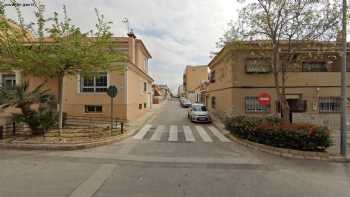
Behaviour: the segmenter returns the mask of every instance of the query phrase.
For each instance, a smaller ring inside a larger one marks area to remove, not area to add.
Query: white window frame
[[[8,87],[11,89],[15,87],[17,82],[17,78],[15,73],[0,73],[0,87],[5,87],[5,80],[10,80],[12,84],[12,87]],[[11,79],[8,77],[10,76],[14,77]]]
[[[98,93],[106,93],[109,85],[109,73],[107,72],[100,72],[96,74],[91,76],[93,80],[93,85],[91,86],[84,86],[84,78],[81,74],[79,77],[79,82],[78,86],[80,94],[81,93]],[[106,76],[106,86],[97,86],[96,81],[97,75],[101,75],[102,74]],[[91,91],[84,91],[84,89],[89,89],[90,87]],[[98,89],[105,89],[102,91],[98,91]]]

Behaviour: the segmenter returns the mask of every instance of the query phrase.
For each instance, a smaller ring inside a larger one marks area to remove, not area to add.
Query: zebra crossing
[[[138,140],[145,140],[157,142],[203,142],[207,143],[218,142],[222,142],[226,143],[231,141],[221,133],[216,127],[212,126],[197,126],[181,125],[183,126],[175,125],[168,125],[170,126],[162,125],[152,125],[148,124],[138,131],[140,132],[133,136],[133,139]]]

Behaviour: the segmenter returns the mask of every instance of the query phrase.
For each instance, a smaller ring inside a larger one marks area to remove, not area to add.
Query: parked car
[[[197,104],[192,104],[188,112],[188,118],[193,122],[204,122],[208,123],[211,122],[211,119],[207,110],[206,106],[202,104],[199,104],[195,103]]]
[[[191,107],[192,104],[190,100],[186,99],[183,99],[181,103],[181,106],[185,108]]]
[[[180,100],[180,105],[183,107],[187,108],[191,106],[192,105],[191,101],[183,97],[181,97]]]

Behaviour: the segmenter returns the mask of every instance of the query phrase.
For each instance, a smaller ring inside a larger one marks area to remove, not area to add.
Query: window
[[[106,72],[102,72],[95,75],[89,76],[83,76],[81,79],[81,92],[106,92],[108,87],[107,80],[107,74]]]
[[[15,74],[4,74],[2,77],[2,84],[4,88],[9,89],[13,89],[16,85],[16,78]]]
[[[211,106],[214,110],[216,107],[216,97],[212,97],[211,100]]]
[[[139,104],[139,108],[141,111],[142,107],[142,104]]]
[[[85,113],[101,113],[103,112],[102,107],[101,105],[85,105]]]
[[[246,73],[268,73],[272,72],[272,66],[270,61],[268,60],[270,59],[247,59],[246,62]]]
[[[147,92],[147,84],[148,83],[144,82],[144,92]]]
[[[144,103],[144,108],[147,108],[147,103]]]
[[[258,101],[258,97],[250,96],[246,97],[245,98],[245,109],[246,113],[265,113],[270,112],[270,104],[269,106],[265,106],[261,105]]]
[[[206,106],[194,105],[192,107],[193,112],[194,111],[202,112],[200,111],[205,112],[207,111],[207,110]]]
[[[341,101],[340,97],[320,97],[319,100],[319,112],[328,113],[326,112],[333,113],[337,113],[341,111]]]
[[[327,65],[326,62],[303,62],[302,67],[302,71],[305,72],[328,72],[329,70]]]
[[[215,71],[212,71],[209,76],[209,80],[212,84],[213,83],[216,81]]]

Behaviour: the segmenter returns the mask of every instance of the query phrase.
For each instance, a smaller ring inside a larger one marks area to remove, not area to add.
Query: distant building
[[[184,97],[185,95],[184,90],[184,86],[183,85],[179,85],[178,90],[178,96],[180,97]]]
[[[195,90],[203,81],[208,80],[208,66],[206,65],[203,65],[199,66],[187,66],[184,73],[183,78],[183,87],[185,96],[193,102],[195,102],[196,99]]]
[[[153,87],[153,104],[158,104],[169,98],[171,94],[170,91],[170,90],[167,85],[163,85],[153,84],[152,89]]]
[[[198,103],[202,103],[206,105],[207,105],[208,102],[206,101],[208,100],[207,93],[207,89],[209,85],[210,84],[208,80],[204,80],[206,81],[202,81],[200,85],[195,89],[195,102]]]

